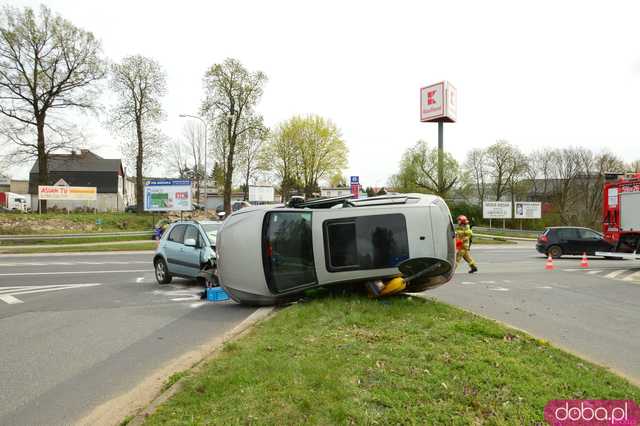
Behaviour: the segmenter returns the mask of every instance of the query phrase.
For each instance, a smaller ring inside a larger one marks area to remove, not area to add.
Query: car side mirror
[[[185,240],[184,243],[185,246],[194,247],[196,246],[196,240],[192,238],[189,238]]]

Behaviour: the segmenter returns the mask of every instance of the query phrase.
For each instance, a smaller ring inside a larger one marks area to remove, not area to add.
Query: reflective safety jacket
[[[473,233],[469,225],[465,224],[466,225],[458,225],[456,229],[456,238],[462,242],[462,247],[467,250],[470,248],[470,244]]]

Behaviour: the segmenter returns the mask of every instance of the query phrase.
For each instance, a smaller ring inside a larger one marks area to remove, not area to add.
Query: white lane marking
[[[76,271],[54,272],[30,272],[10,273],[6,273],[0,274],[0,276],[15,276],[38,275],[56,275],[79,274],[95,274],[118,273],[132,273],[149,272],[153,272],[153,270],[108,270],[104,271]]]
[[[142,283],[140,282],[144,281],[144,277],[139,277],[137,278],[136,279],[136,283]]]
[[[72,284],[54,285],[37,287],[29,286],[22,287],[24,290],[15,289],[8,292],[3,292],[0,295],[0,300],[1,300],[8,304],[12,304],[23,303],[23,301],[13,296],[20,295],[65,290],[76,288],[84,288],[102,285],[99,283],[89,283],[87,284]],[[4,289],[4,287],[0,287],[0,291]]]
[[[46,266],[53,265],[51,266],[64,265],[116,265],[139,264],[149,264],[151,261],[103,261],[99,262],[91,261],[73,261],[71,262],[18,262],[0,263],[0,267],[8,267],[31,266]]]
[[[463,285],[472,285],[476,283],[468,281],[464,281],[460,283]]]
[[[202,306],[208,303],[206,302],[198,302],[190,304],[190,307],[193,308],[197,308]]]
[[[194,294],[194,296],[178,298],[173,298],[170,300],[175,301],[189,301],[198,300],[199,298],[199,296],[195,296]]]
[[[541,286],[536,288],[540,289],[551,289],[554,287],[548,286]]]
[[[586,273],[592,275],[602,272],[601,270],[591,270]]]
[[[22,286],[4,287],[5,286],[0,287],[0,294],[6,294],[13,293],[17,291],[24,291],[29,290],[42,289],[58,287],[60,285],[52,285],[34,286],[30,286],[24,285],[26,286]]]
[[[22,303],[24,302],[19,299],[15,298],[14,296],[10,295],[6,294],[8,295],[0,295],[0,300],[8,304],[15,304]]]
[[[627,270],[622,269],[624,270],[617,270],[613,271],[606,275],[604,276],[607,278],[613,279],[617,277],[619,275],[627,271]]]
[[[495,284],[496,282],[492,280],[490,281],[479,281],[479,283],[484,284]]]
[[[500,287],[492,287],[494,288],[489,288],[489,290],[496,291],[500,291],[505,292],[510,290],[508,288]]]
[[[638,272],[635,272],[622,278],[623,281],[635,281],[636,279],[640,279],[640,271],[636,271]]]

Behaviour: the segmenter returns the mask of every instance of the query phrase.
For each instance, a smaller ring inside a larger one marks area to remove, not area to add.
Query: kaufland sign
[[[457,118],[457,92],[454,86],[446,81],[445,81],[421,88],[420,94],[421,120],[423,122],[455,122]]]

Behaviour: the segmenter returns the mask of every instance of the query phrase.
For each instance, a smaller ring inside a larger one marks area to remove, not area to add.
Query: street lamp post
[[[208,206],[207,207],[208,202],[207,181],[208,178],[207,173],[207,156],[208,152],[207,147],[207,126],[205,120],[201,117],[193,115],[185,114],[178,115],[182,118],[192,118],[200,120],[204,127],[204,152],[205,150],[204,157],[204,215],[207,216]]]

